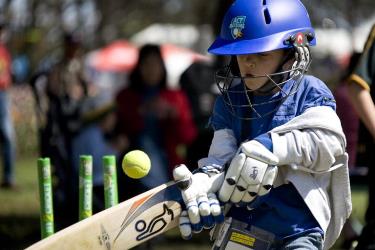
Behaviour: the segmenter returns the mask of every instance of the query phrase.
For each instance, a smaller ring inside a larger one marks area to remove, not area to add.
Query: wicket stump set
[[[38,158],[38,174],[39,184],[40,206],[41,237],[46,238],[54,233],[53,195],[52,184],[50,158]],[[93,169],[93,161],[92,156],[88,155],[80,155],[79,178],[79,220],[82,220],[92,215],[93,185],[93,179],[92,175]],[[102,156],[103,171],[104,175],[104,192],[105,208],[108,208],[118,204],[118,193],[116,167],[116,158],[112,155]]]

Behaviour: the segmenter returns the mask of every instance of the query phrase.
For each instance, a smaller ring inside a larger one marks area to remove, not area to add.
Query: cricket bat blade
[[[182,200],[181,193],[174,181],[164,184],[96,214],[70,226],[28,247],[27,250],[42,250],[46,249],[63,250],[68,250],[78,249],[82,250],[89,249],[101,249],[106,250],[129,249],[138,245],[178,225],[178,218],[181,212],[181,208]]]

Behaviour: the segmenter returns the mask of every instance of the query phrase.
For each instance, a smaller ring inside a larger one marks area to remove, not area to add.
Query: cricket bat
[[[164,184],[96,214],[58,232],[34,244],[27,248],[29,250],[56,249],[64,249],[68,250],[78,249],[82,250],[87,249],[104,249],[108,250],[123,249],[129,249],[138,245],[178,225],[178,218],[181,212],[183,201],[181,196],[181,192],[174,180]]]
[[[28,250],[42,250],[46,249],[61,250],[63,249],[68,250],[102,249],[104,250],[129,249],[138,245],[178,225],[178,219],[182,209],[181,204],[184,204],[181,194],[181,186],[188,186],[189,181],[183,180],[176,183],[173,181],[166,183],[110,208],[102,211],[54,234],[26,248]],[[215,179],[222,183],[224,175],[220,174]]]

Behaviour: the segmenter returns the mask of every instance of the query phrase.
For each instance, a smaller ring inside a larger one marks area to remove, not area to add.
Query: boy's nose
[[[247,61],[247,66],[251,69],[255,68],[256,65],[254,61],[249,61],[248,63]]]
[[[247,67],[251,69],[256,67],[256,63],[255,58],[251,55],[247,55],[244,57],[244,61]]]
[[[244,63],[245,63],[246,67],[249,69],[254,69],[256,67],[256,63],[255,60],[251,59],[246,59]]]

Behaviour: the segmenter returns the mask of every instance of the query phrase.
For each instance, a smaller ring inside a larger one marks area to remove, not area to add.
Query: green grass
[[[356,184],[351,186],[352,198],[352,202],[353,208],[352,213],[350,217],[353,222],[353,225],[358,228],[355,229],[360,231],[360,230],[363,225],[365,220],[364,217],[367,207],[368,200],[367,193],[367,189],[366,185],[362,184]],[[341,250],[340,246],[341,246],[344,240],[343,233],[338,240],[336,242],[332,249],[337,250]]]
[[[351,216],[358,219],[363,225],[364,222],[364,217],[367,207],[368,202],[367,191],[368,191],[366,186],[364,185],[352,185],[352,197],[353,209],[352,214]]]
[[[16,172],[16,181],[17,185],[15,190],[8,190],[0,189],[0,216],[37,216],[39,213],[39,198],[38,189],[37,168],[36,157],[28,157],[26,158],[21,158],[17,161],[15,170]]]
[[[28,245],[40,236],[39,229],[40,229],[39,220],[39,201],[37,175],[36,157],[18,158],[16,165],[16,180],[17,184],[16,189],[12,190],[0,189],[0,241],[3,242],[1,249],[22,249]]]
[[[17,190],[8,190],[0,189],[0,242],[9,242],[9,245],[2,245],[1,249],[22,249],[36,240],[40,237],[39,228],[39,200],[37,174],[37,157],[28,156],[17,160],[16,168]],[[180,238],[178,228],[168,232],[164,235],[154,240],[152,244],[154,250],[162,250],[177,249],[181,250],[196,249],[201,250],[210,249],[208,234],[195,235],[191,241],[184,241]],[[362,225],[364,221],[364,214],[367,207],[367,190],[365,185],[353,185],[352,190],[353,210],[352,217],[357,219]],[[339,249],[341,238],[333,249]]]

